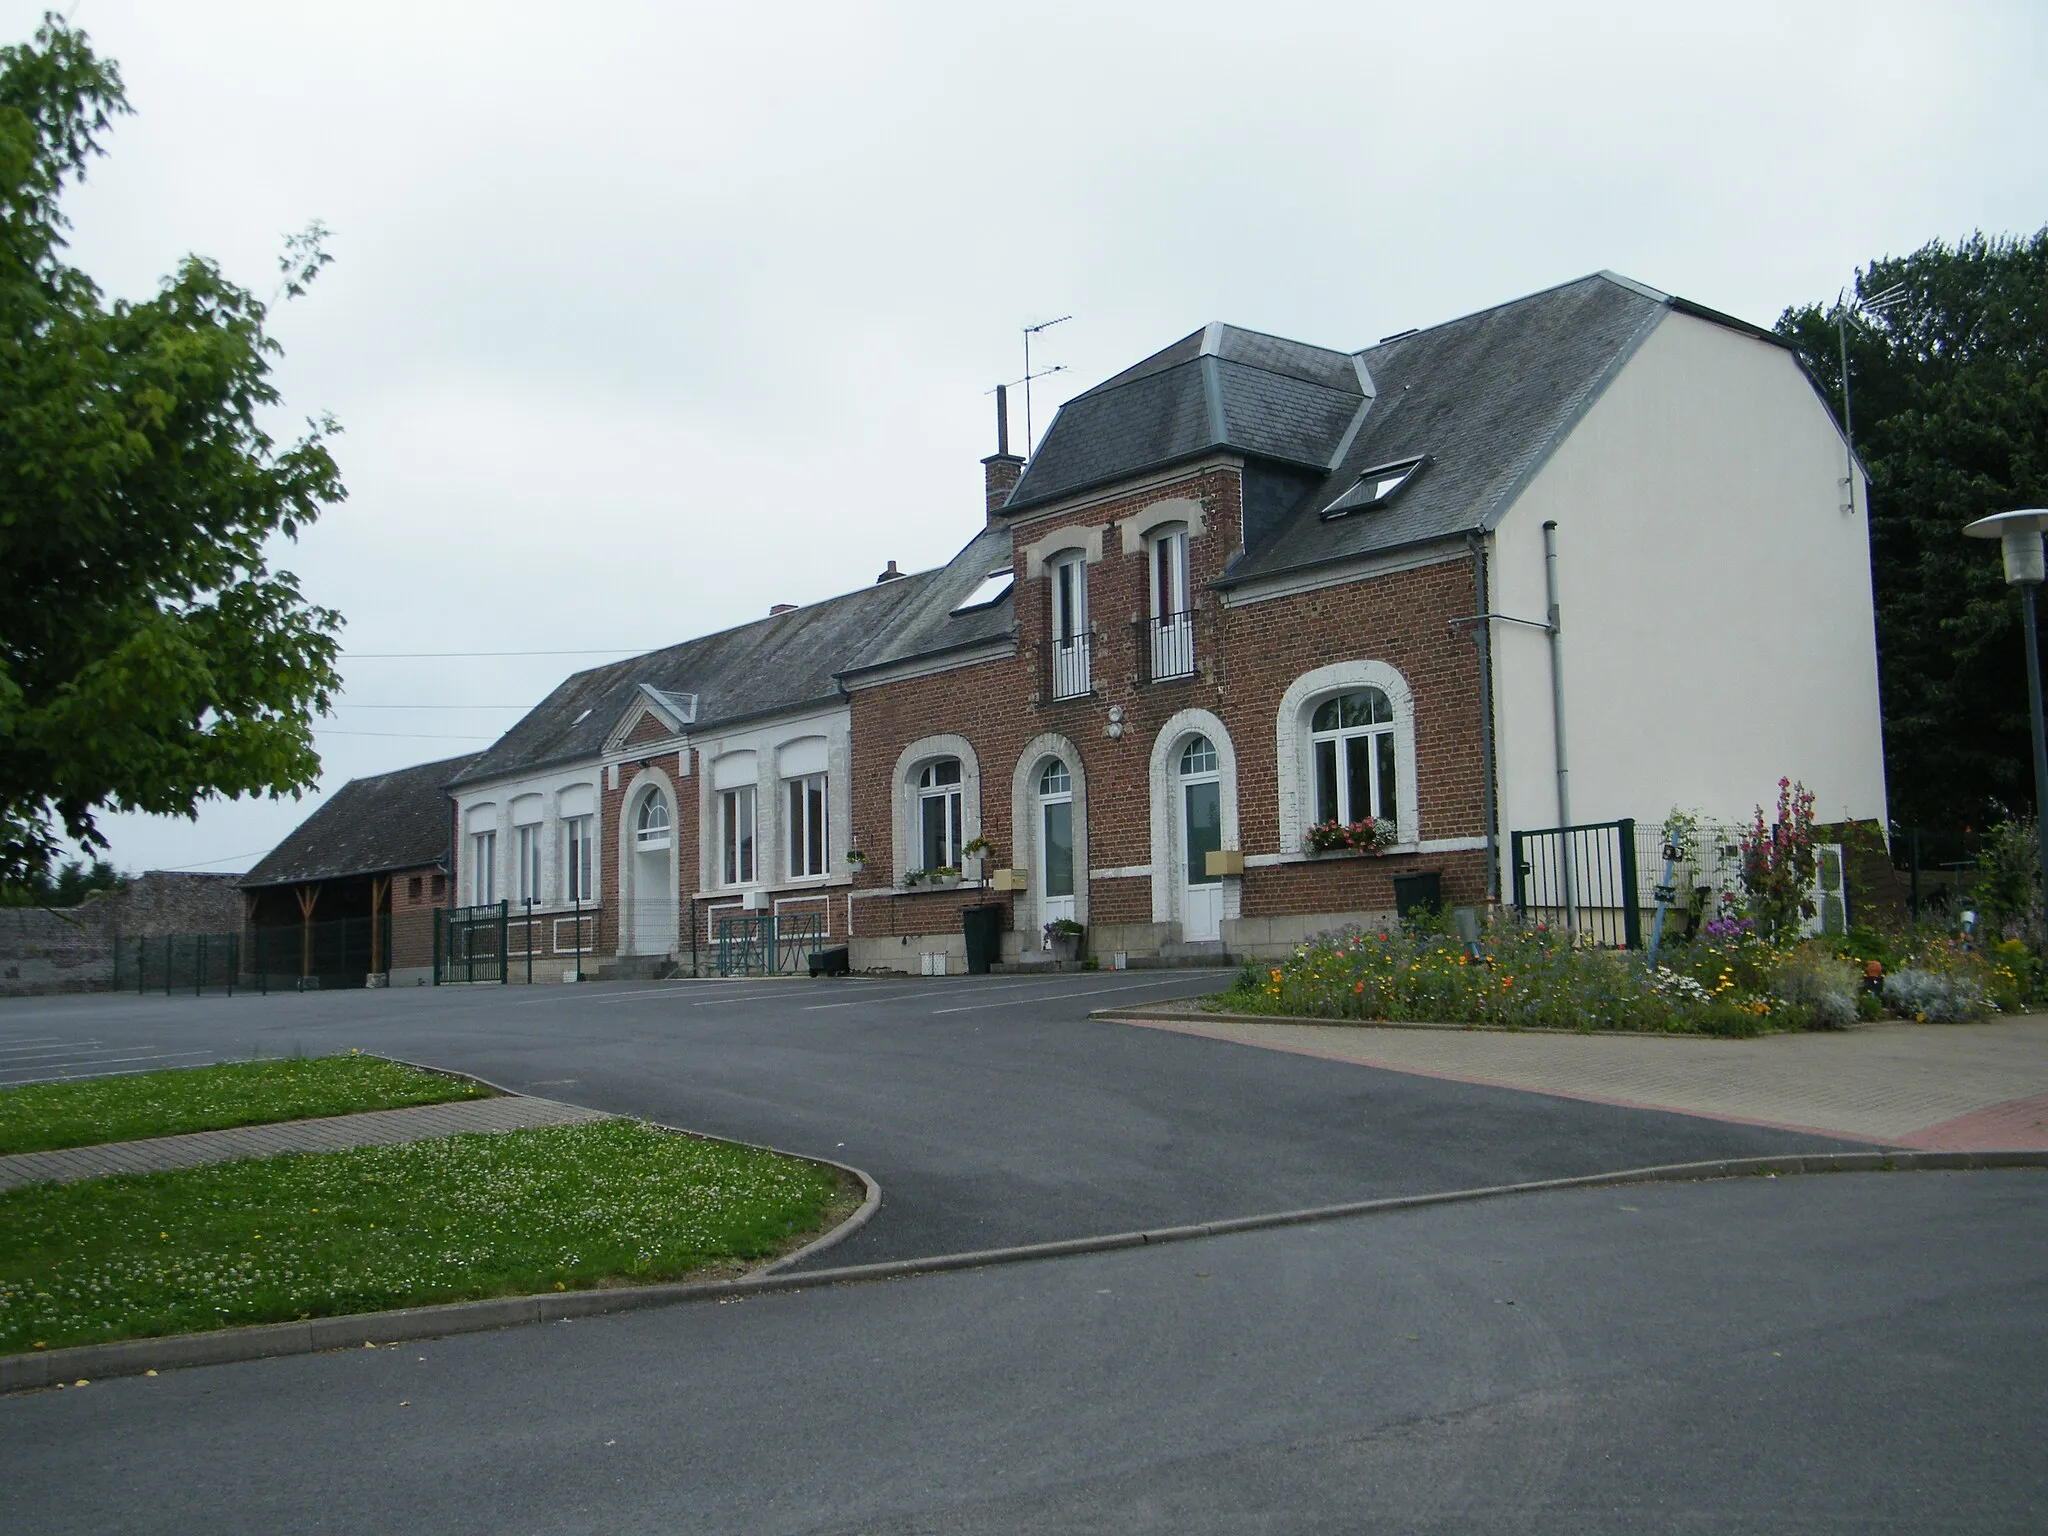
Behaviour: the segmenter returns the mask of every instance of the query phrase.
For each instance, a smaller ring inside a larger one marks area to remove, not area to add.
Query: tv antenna
[[[1024,385],[1026,418],[1025,448],[1028,457],[1033,445],[1031,395],[1030,387],[1032,380],[1065,370],[1065,365],[1056,365],[1034,373],[1031,364],[1031,345],[1034,336],[1073,318],[1070,313],[1038,324],[1022,327],[1024,355],[1024,373],[1020,382]]]
[[[1899,281],[1876,293],[1851,297],[1847,288],[1839,292],[1834,314],[1839,338],[1843,400],[1843,426],[1846,454],[1846,470],[1843,482],[1843,499],[1840,509],[1845,515],[1853,515],[1855,508],[1855,459],[1848,342],[1849,326],[1853,323],[1866,330],[1870,320],[1883,318],[1886,310],[1906,295],[1907,285]]]

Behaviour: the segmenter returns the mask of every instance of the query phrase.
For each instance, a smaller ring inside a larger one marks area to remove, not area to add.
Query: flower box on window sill
[[[1398,831],[1392,821],[1365,819],[1349,823],[1327,821],[1310,826],[1304,836],[1304,850],[1313,857],[1332,856],[1342,857],[1379,856],[1397,846]]]

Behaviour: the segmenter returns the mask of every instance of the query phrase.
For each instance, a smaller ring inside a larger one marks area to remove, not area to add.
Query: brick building
[[[1500,899],[1508,831],[1631,816],[1655,822],[1675,804],[1736,821],[1787,773],[1803,778],[1832,819],[1882,822],[1885,813],[1863,479],[1798,359],[1770,333],[1606,273],[1350,353],[1211,324],[1067,402],[1027,463],[997,444],[980,528],[949,564],[832,599],[572,678],[457,778],[459,899],[597,907],[597,952],[689,966],[722,912],[815,911],[859,967],[915,968],[919,953],[962,954],[959,907],[993,899],[1005,905],[1006,959],[1040,956],[1047,922],[1081,923],[1093,952],[1176,958],[1279,952],[1310,932],[1389,917],[1405,889],[1467,906]],[[1314,849],[1328,826],[1376,825],[1375,853]]]

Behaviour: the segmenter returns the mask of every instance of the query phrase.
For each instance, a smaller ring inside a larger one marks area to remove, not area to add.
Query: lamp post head
[[[2048,530],[2048,508],[2014,510],[1985,517],[1967,524],[1963,531],[1966,536],[1983,539],[1998,538],[2001,542],[2006,582],[2013,585],[2038,585],[2044,581],[2044,530]]]

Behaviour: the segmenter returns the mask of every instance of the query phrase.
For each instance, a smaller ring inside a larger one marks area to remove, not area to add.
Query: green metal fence
[[[787,974],[807,969],[810,954],[825,947],[826,923],[823,914],[813,913],[778,917],[773,914],[750,914],[718,918],[716,946],[719,975],[752,975]]]
[[[492,905],[451,908],[436,911],[433,948],[435,984],[490,982],[502,983],[509,980],[507,966],[510,914],[508,901]]]
[[[1643,948],[1642,908],[1639,890],[1639,853],[1635,820],[1626,817],[1620,821],[1513,832],[1509,840],[1513,906],[1522,921],[1570,931],[1585,943],[1632,949]]]
[[[162,934],[118,939],[114,945],[114,989],[143,993],[192,994],[287,991],[360,987],[371,973],[372,958],[385,967],[391,950],[391,916],[386,915],[257,928],[236,932]]]

